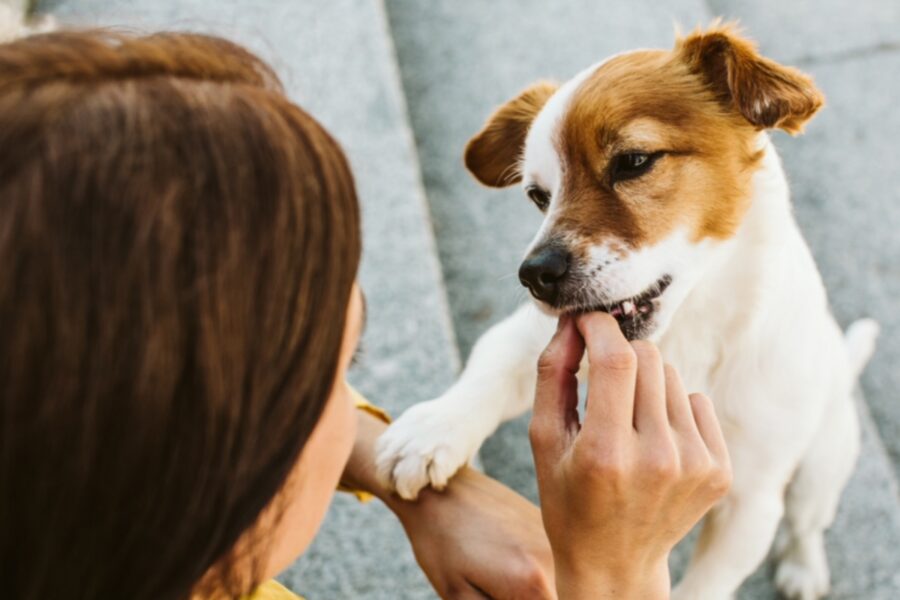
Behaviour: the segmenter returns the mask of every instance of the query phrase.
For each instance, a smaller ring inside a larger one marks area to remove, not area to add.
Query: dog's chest
[[[684,306],[658,343],[664,361],[671,364],[678,370],[687,389],[708,394],[715,386],[718,372],[725,355],[725,342],[727,325],[716,319],[710,319],[709,310],[702,311],[693,309],[689,306]]]

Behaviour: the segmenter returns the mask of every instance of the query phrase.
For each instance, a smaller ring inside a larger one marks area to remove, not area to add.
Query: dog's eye
[[[653,164],[662,154],[661,152],[649,153],[632,152],[618,155],[612,160],[611,177],[613,183],[632,179],[640,176],[647,172]]]
[[[533,203],[542,211],[546,210],[550,203],[550,194],[545,190],[537,186],[533,185],[526,188],[526,193]]]

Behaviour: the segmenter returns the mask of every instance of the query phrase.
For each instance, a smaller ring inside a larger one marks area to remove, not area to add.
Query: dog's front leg
[[[555,319],[540,313],[531,305],[524,305],[509,317],[493,327],[479,339],[459,380],[439,398],[412,406],[379,438],[376,462],[379,478],[405,499],[415,499],[422,488],[429,485],[441,490],[455,472],[474,457],[484,440],[495,431],[499,424],[522,413],[531,406],[536,382],[536,365],[538,357],[555,330]]]
[[[729,600],[741,584],[764,560],[775,536],[778,524],[784,512],[783,491],[789,473],[775,472],[771,462],[753,460],[749,455],[760,446],[730,444],[734,478],[731,491],[705,518],[691,561],[684,576],[673,591],[672,600]]]

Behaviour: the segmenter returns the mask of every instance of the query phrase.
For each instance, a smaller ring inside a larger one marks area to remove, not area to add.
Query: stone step
[[[355,170],[364,219],[364,257],[360,278],[367,297],[369,314],[362,365],[352,374],[353,382],[368,396],[397,415],[412,402],[435,396],[452,382],[459,363],[429,216],[387,22],[380,0],[332,0],[315,2],[234,0],[226,3],[205,0],[48,0],[39,5],[39,11],[53,13],[64,24],[125,26],[137,30],[186,29],[219,34],[241,42],[270,62],[282,77],[290,95],[313,114],[341,141]],[[284,582],[310,599],[367,598],[392,600],[434,598],[431,588],[417,566],[401,526],[379,502],[362,505],[342,493],[333,506],[312,550],[282,576]]]
[[[761,0],[751,3],[734,0],[709,0],[710,9],[714,15],[722,17],[726,20],[737,20],[759,43],[768,56],[787,63],[831,62],[845,58],[900,49],[900,3],[890,0],[869,0],[857,3],[849,3],[843,0],[794,0],[787,2],[776,0]]]
[[[686,29],[711,21],[709,6],[700,0],[680,0],[666,4],[665,12],[654,2],[499,0],[489,3],[448,0],[386,0],[435,226],[457,336],[464,356],[487,326],[503,318],[525,298],[515,275],[519,261],[541,218],[518,189],[499,191],[482,188],[467,174],[460,159],[465,143],[495,107],[537,79],[564,79],[609,54],[640,47],[671,47],[674,21]],[[810,23],[835,35],[820,36],[828,41],[840,37],[843,13],[811,14],[820,4],[767,1],[763,6],[722,0],[709,3],[729,16],[741,16],[763,40],[763,49],[809,61],[832,105],[810,125],[808,135],[793,141],[778,137],[796,200],[798,216],[819,261],[841,322],[873,314],[885,327],[875,359],[863,379],[864,389],[889,447],[900,449],[900,403],[896,403],[898,348],[900,329],[896,309],[900,280],[896,265],[900,181],[897,169],[889,168],[900,134],[900,123],[892,106],[899,84],[885,74],[898,71],[897,55],[883,52],[899,29],[893,8],[878,13],[834,4],[835,11],[854,12],[846,17],[854,35],[852,43],[841,41],[837,55],[816,55],[824,46],[814,43],[820,32],[805,25]],[[828,539],[835,598],[900,598],[900,506],[888,456],[863,403],[864,450]],[[505,425],[484,447],[481,455],[487,471],[532,498],[537,498],[524,418]],[[775,598],[769,563],[743,586],[739,598]],[[854,59],[855,50],[869,44],[882,49],[874,56]],[[869,36],[864,19],[887,18],[890,23],[873,25]],[[683,562],[687,548],[682,546],[674,560],[676,567]]]

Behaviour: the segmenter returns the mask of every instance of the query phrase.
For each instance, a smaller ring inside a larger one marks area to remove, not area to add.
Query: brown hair
[[[39,35],[0,47],[0,394],[0,558],[4,595],[16,598],[186,598],[212,566],[222,564],[281,488],[319,418],[335,378],[346,311],[360,255],[359,211],[349,168],[339,146],[311,117],[287,100],[273,71],[245,50],[221,39],[185,33],[134,37],[102,32]]]

